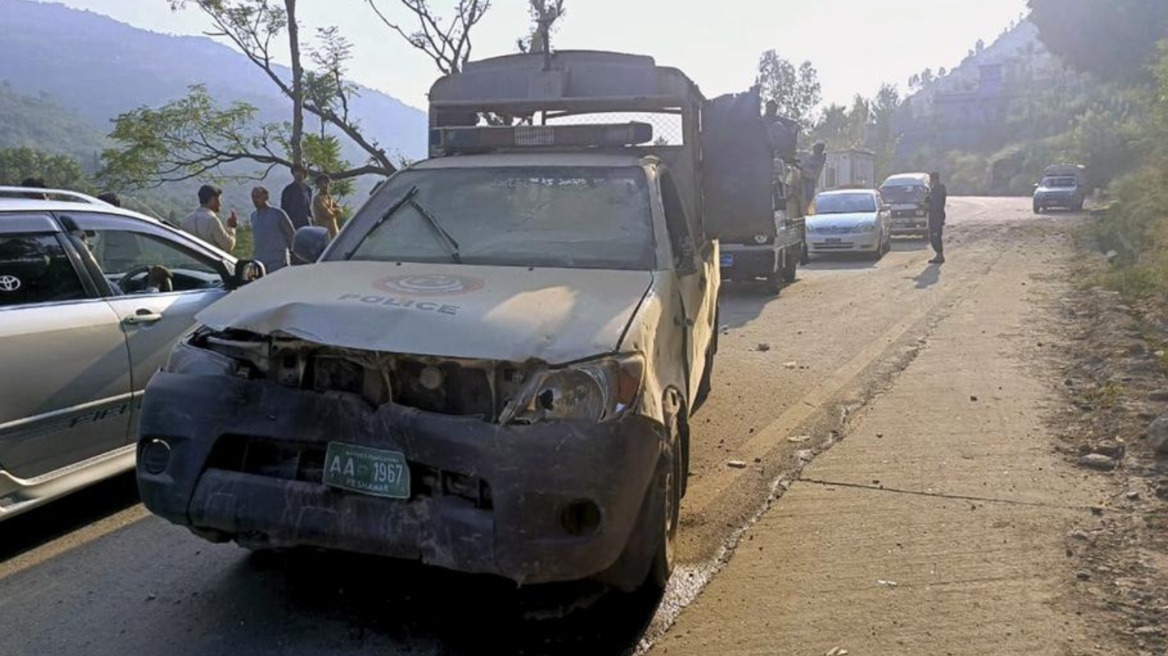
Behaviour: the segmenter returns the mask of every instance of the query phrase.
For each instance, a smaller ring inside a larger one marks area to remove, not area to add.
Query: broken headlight
[[[505,410],[501,418],[502,423],[531,423],[550,420],[575,420],[601,422],[619,418],[635,404],[641,389],[644,372],[644,361],[640,355],[608,358],[541,372]]]
[[[169,373],[177,373],[191,375],[235,375],[239,364],[236,360],[218,353],[195,346],[185,339],[179,341],[171,352],[162,370]]]

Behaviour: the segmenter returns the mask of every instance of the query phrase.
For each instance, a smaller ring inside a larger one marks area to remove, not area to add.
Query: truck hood
[[[337,347],[414,355],[519,362],[535,359],[556,365],[614,352],[627,326],[654,281],[652,272],[451,265],[354,262],[329,262],[285,268],[234,292],[196,316],[201,323],[215,330],[239,329],[265,335],[289,337]]]

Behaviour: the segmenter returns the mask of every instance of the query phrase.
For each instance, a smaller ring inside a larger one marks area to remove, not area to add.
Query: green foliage
[[[288,141],[284,125],[257,123],[255,107],[238,101],[224,109],[217,106],[204,85],[191,86],[187,96],[156,109],[145,107],[120,115],[110,136],[116,145],[104,152],[100,179],[111,187],[129,189],[155,187],[164,183],[208,178],[237,181],[264,177],[251,170],[227,167],[244,161],[266,166],[265,173],[277,164],[290,165],[290,161],[276,152]]]
[[[813,121],[812,112],[821,99],[821,85],[818,78],[818,72],[809,61],[805,61],[797,68],[773,49],[765,52],[761,55],[755,84],[760,87],[762,100],[766,102],[776,102],[779,114],[798,121],[806,127],[811,127]]]
[[[1146,77],[1148,65],[1155,61],[1156,43],[1168,33],[1168,3],[1160,0],[1028,0],[1032,20],[1039,28],[1041,38],[1048,48],[1075,69],[1109,78],[1137,79]]]
[[[1164,146],[1168,138],[1168,41],[1159,48],[1159,58],[1152,70],[1157,83],[1149,119],[1146,123],[1148,149],[1142,167],[1116,181],[1112,188],[1112,195],[1116,201],[1094,227],[1095,236],[1102,251],[1116,253],[1113,269],[1103,278],[1105,284],[1135,301],[1168,291],[1168,147]],[[1084,127],[1084,139],[1096,138],[1089,127]]]
[[[53,188],[86,192],[94,192],[91,182],[76,159],[66,155],[52,154],[25,147],[18,148],[0,148],[0,183],[16,185],[28,177],[43,178],[47,186]]]

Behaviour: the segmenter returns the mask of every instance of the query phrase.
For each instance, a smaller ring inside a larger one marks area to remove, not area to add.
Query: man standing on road
[[[180,228],[185,231],[227,252],[232,252],[236,244],[236,229],[238,225],[238,218],[233,210],[225,225],[218,215],[221,208],[222,189],[209,185],[203,185],[198,192],[200,207],[182,220]]]
[[[925,199],[928,211],[928,223],[931,245],[935,253],[934,259],[930,260],[928,264],[943,264],[945,261],[943,245],[943,231],[946,218],[947,189],[941,181],[940,173],[933,171],[930,175],[930,191]]]
[[[251,223],[254,235],[254,258],[263,263],[268,274],[289,265],[289,257],[293,242],[295,230],[289,217],[283,210],[269,205],[269,192],[265,187],[257,186],[251,191],[251,197],[256,209],[251,216]]]
[[[312,200],[313,192],[311,188],[306,182],[308,175],[306,168],[299,164],[295,164],[291,169],[294,180],[284,188],[281,195],[280,207],[287,215],[295,229],[312,225]]]

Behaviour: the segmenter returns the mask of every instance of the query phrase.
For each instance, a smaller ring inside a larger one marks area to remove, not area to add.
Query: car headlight
[[[875,232],[876,227],[875,223],[864,223],[856,226],[853,230],[853,232],[862,233],[868,233]]]
[[[769,240],[769,236],[763,234],[759,234],[754,236],[754,240],[756,244],[762,245],[766,244]]]
[[[644,375],[644,360],[640,355],[606,358],[561,368],[548,370],[536,377],[504,411],[500,423],[531,423],[550,420],[573,420],[600,422],[618,419],[637,403]]]
[[[177,373],[191,375],[235,375],[238,369],[238,362],[230,357],[192,345],[187,339],[178,342],[170,354],[161,371],[171,373]]]

